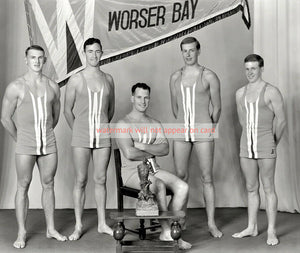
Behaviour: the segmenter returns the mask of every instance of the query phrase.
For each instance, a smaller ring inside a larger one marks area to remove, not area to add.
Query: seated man
[[[131,112],[118,122],[116,129],[130,129],[124,133],[117,133],[117,143],[120,149],[122,164],[122,178],[125,186],[140,189],[140,182],[137,170],[137,166],[146,158],[155,158],[155,156],[163,156],[168,154],[169,150],[169,144],[162,131],[151,131],[150,127],[158,130],[163,129],[161,123],[145,114],[149,105],[150,95],[150,87],[143,83],[137,83],[132,88],[132,94],[131,101],[133,106]],[[152,183],[149,189],[156,194],[158,205],[161,211],[168,211],[166,195],[166,188],[170,189],[174,194],[172,199],[169,205],[171,210],[182,210],[183,206],[187,199],[188,193],[188,185],[182,180],[168,171],[160,169],[154,174],[150,174],[149,178]],[[170,228],[168,220],[161,221],[162,231],[159,237],[160,240],[167,241],[173,240],[170,234]],[[191,244],[180,239],[179,246],[182,250],[191,248]]]

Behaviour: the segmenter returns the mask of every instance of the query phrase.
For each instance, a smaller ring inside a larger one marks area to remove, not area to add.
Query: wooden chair
[[[121,175],[121,159],[120,150],[118,149],[114,149],[115,168],[116,170],[117,192],[118,211],[121,212],[124,210],[123,201],[123,197],[126,196],[134,198],[138,198],[139,189],[137,189],[129,187],[123,185],[123,181]],[[146,236],[146,229],[155,230],[155,228],[160,227],[160,225],[156,222],[154,220],[150,220],[150,226],[145,228],[144,223],[144,219],[140,219],[140,228],[135,230],[126,229],[129,231],[139,234],[139,238],[143,240]],[[169,195],[174,195],[171,191],[167,189],[166,194]]]

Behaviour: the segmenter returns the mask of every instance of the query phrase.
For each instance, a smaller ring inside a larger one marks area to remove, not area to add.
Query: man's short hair
[[[134,95],[135,91],[137,88],[141,88],[145,90],[148,90],[150,95],[151,89],[147,84],[143,83],[135,83],[137,84],[133,85],[131,89],[132,95]]]
[[[244,59],[244,63],[249,62],[257,62],[259,63],[259,67],[264,67],[264,59],[259,55],[255,54],[251,54],[249,55]]]
[[[25,51],[25,56],[27,56],[29,51],[30,50],[34,49],[40,51],[42,51],[45,56],[45,51],[44,50],[41,46],[37,45],[32,45],[28,47]]]
[[[100,40],[96,38],[91,38],[87,39],[84,43],[84,47],[83,45],[84,48],[84,52],[85,51],[87,46],[90,45],[94,44],[96,43],[100,45],[101,51],[102,49],[102,45]]]
[[[181,41],[180,46],[181,51],[182,49],[182,45],[186,44],[190,44],[195,42],[196,44],[197,51],[198,50],[200,50],[200,42],[194,37],[187,37]]]

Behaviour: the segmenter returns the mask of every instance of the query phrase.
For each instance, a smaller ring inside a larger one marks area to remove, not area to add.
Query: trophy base
[[[149,201],[139,200],[138,201],[136,207],[136,216],[159,216],[159,212],[157,203],[155,202],[151,199],[147,200]]]

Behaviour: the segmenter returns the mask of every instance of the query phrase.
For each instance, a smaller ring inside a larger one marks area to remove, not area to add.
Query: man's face
[[[26,65],[27,65],[29,69],[35,72],[41,72],[46,59],[43,52],[39,50],[34,49],[30,49],[27,53],[27,55],[25,58]]]
[[[194,43],[184,44],[182,46],[182,53],[183,59],[186,65],[192,65],[196,64],[198,60],[198,56],[200,55],[200,50],[198,50],[196,46],[196,42],[192,42]]]
[[[245,70],[246,76],[249,82],[249,83],[253,83],[260,79],[262,74],[263,68],[264,67],[259,67],[259,62],[255,61],[253,62],[246,62],[245,65]]]
[[[134,95],[132,95],[131,100],[133,104],[133,106],[137,111],[141,112],[145,112],[149,106],[150,96],[149,90],[144,89],[140,88],[137,88],[135,91]]]
[[[102,51],[100,45],[97,43],[95,43],[91,45],[87,45],[85,51],[86,61],[87,65],[89,65],[95,67],[99,65],[99,61],[100,61],[102,55]]]

